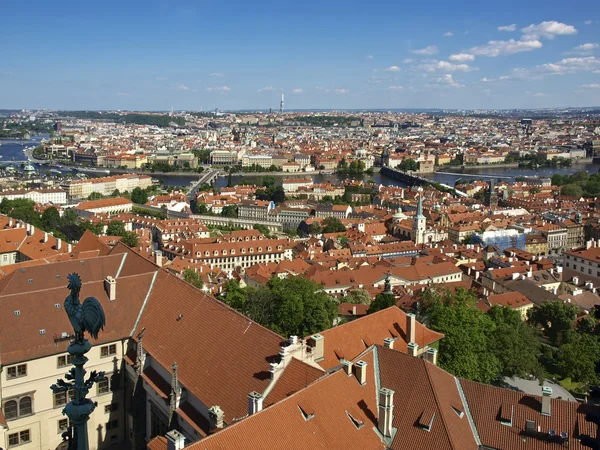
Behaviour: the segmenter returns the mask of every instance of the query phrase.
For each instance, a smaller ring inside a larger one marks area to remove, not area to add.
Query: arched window
[[[19,402],[19,416],[21,417],[23,416],[32,414],[32,402],[31,397],[27,396],[22,398],[21,398]]]
[[[9,400],[11,401],[7,401],[4,405],[4,416],[6,420],[16,419],[18,416],[18,410],[17,401],[15,400]]]

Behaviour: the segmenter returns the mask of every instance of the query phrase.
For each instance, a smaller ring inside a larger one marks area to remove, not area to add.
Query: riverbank
[[[435,169],[436,172],[448,172],[459,173],[464,170],[467,171],[471,169],[496,169],[494,168],[504,169],[508,168],[511,169],[515,168],[519,168],[519,162],[512,163],[504,163],[482,164],[473,165],[453,166],[450,165],[436,166]],[[582,158],[573,160],[573,165],[580,164],[590,164],[593,162],[593,158]]]

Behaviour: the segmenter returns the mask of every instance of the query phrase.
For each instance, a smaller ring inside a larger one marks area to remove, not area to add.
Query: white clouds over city
[[[475,59],[474,55],[466,53],[457,53],[459,54],[454,54],[450,55],[449,59],[450,61],[461,62],[472,61]]]
[[[227,86],[213,86],[215,87],[210,87],[206,88],[206,91],[211,92],[217,92],[226,93],[231,91],[231,88]]]
[[[425,55],[430,56],[436,54],[438,51],[438,47],[434,45],[432,45],[421,49],[417,49],[412,51],[412,53],[419,55]]]
[[[392,72],[399,72],[401,70],[400,67],[394,65],[385,69],[385,71]]]
[[[446,61],[430,60],[426,60],[421,64],[420,63],[419,68],[427,72],[434,72],[438,71],[451,72],[469,72],[477,69],[470,66],[466,64],[457,64],[450,62]]]
[[[516,31],[517,27],[516,24],[512,24],[510,25],[500,26],[496,29],[499,31],[513,32]]]
[[[574,26],[555,21],[545,21],[538,24],[532,24],[521,29],[524,40],[534,40],[542,38],[553,39],[557,36],[566,35],[573,35],[578,33]]]

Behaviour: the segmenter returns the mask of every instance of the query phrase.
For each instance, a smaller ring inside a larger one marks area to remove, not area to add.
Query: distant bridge
[[[396,169],[385,166],[381,170],[381,174],[388,177],[401,181],[409,185],[424,185],[422,184],[430,185],[437,182],[430,179],[419,176],[412,172],[406,172]],[[455,192],[459,196],[464,197],[468,197],[467,194],[453,187],[440,183],[438,184]]]
[[[208,184],[212,185],[219,175],[220,170],[210,170],[210,171],[203,173],[198,180],[199,181],[195,181],[186,194],[186,195],[190,201],[195,199],[199,189],[203,184]]]

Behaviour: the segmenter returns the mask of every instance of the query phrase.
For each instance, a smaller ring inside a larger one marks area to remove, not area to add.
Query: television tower
[[[280,109],[280,113],[282,114],[284,110],[284,94],[283,89],[281,95]]]

